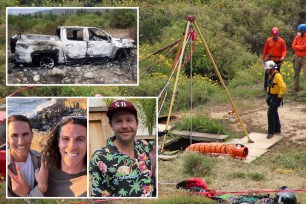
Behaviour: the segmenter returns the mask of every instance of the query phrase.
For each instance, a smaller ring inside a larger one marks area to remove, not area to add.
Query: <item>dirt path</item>
[[[284,102],[284,105],[279,108],[279,114],[281,122],[282,128],[282,136],[284,136],[286,140],[290,140],[294,142],[301,143],[306,143],[306,104],[302,102],[292,101],[288,100]],[[268,128],[267,113],[267,106],[264,100],[259,99],[257,100],[252,100],[251,104],[250,106],[250,101],[240,101],[238,105],[236,105],[237,110],[238,110],[242,120],[246,125],[248,132],[253,132],[266,133]],[[212,118],[217,118],[228,119],[233,122],[233,125],[230,125],[229,128],[234,131],[239,131],[238,125],[240,126],[237,119],[235,115],[231,115],[227,112],[232,109],[230,105],[227,105],[219,107],[214,107],[209,111]]]

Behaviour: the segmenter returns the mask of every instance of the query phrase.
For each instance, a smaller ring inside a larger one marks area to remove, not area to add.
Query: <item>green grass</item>
[[[245,179],[247,175],[245,172],[234,172],[232,173],[231,173],[230,177],[236,179]]]
[[[252,179],[250,180],[256,181],[260,181],[265,179],[265,178],[264,174],[256,172],[253,172],[247,175]]]
[[[295,170],[300,170],[298,169],[304,170],[304,174],[306,170],[306,151],[301,149],[300,151],[297,151],[297,149],[288,149],[280,154],[274,155],[271,159],[272,164],[274,167],[275,168],[279,168]]]
[[[216,134],[226,134],[227,132],[226,128],[224,124],[224,121],[222,121],[211,118],[205,117],[207,116],[197,115],[199,116],[191,117],[185,117],[181,120],[174,123],[175,130],[176,129],[181,130],[185,130],[190,131],[191,129],[191,124],[192,126],[192,131],[198,132],[202,132]]]
[[[183,173],[184,173],[191,176],[206,176],[211,174],[215,164],[217,163],[216,159],[199,153],[187,153],[183,159]]]
[[[237,171],[230,173],[228,177],[228,178],[235,179],[242,179],[244,180],[249,178],[250,179],[254,181],[260,181],[265,179],[265,177],[263,173],[253,172],[248,173],[246,172],[238,171],[236,172]]]

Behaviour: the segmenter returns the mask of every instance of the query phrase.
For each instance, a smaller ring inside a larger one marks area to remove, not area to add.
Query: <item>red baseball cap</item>
[[[126,111],[130,112],[136,116],[137,119],[137,111],[133,104],[131,102],[123,100],[118,100],[113,102],[109,105],[108,110],[106,113],[107,116],[110,120],[113,115],[114,114],[119,111]]]

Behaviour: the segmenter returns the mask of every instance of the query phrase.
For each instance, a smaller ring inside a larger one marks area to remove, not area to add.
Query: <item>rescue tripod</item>
[[[166,123],[165,131],[168,132],[170,120],[171,115],[174,102],[177,91],[179,77],[182,66],[183,58],[183,54],[185,50],[187,42],[187,38],[191,38],[195,37],[194,29],[189,30],[194,24],[196,31],[200,37],[202,43],[217,75],[219,80],[225,91],[228,99],[231,104],[233,110],[232,112],[236,114],[238,120],[245,134],[248,139],[248,143],[255,143],[250,138],[246,129],[240,117],[232,99],[219,71],[215,62],[203,37],[197,24],[194,16],[188,15],[186,19],[187,23],[184,34],[181,41],[180,40],[180,45],[170,72],[167,83],[161,93],[158,97],[159,98],[158,111],[160,112],[162,106],[167,92],[166,90],[175,71],[177,68],[177,72],[173,91]],[[163,136],[161,150],[162,154],[164,151],[165,140],[168,133]],[[176,45],[176,42],[171,45]],[[192,79],[192,76],[189,78]]]

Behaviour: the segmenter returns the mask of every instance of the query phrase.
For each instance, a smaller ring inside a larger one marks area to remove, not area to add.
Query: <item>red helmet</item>
[[[272,36],[277,37],[279,34],[279,29],[277,27],[273,27],[271,31]]]

